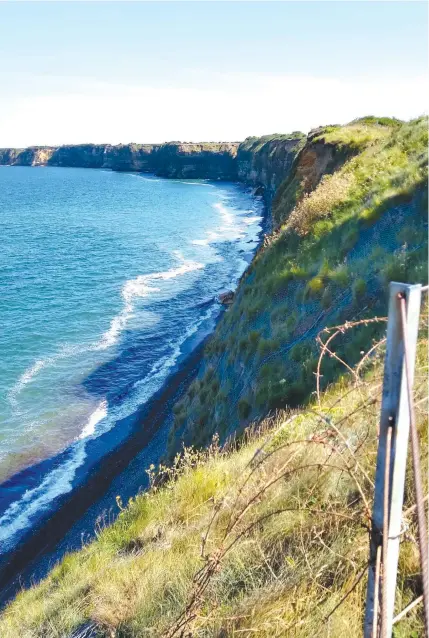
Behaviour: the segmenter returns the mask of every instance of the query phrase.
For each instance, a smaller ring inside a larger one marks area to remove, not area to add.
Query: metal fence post
[[[404,365],[404,347],[402,335],[399,294],[404,294],[407,302],[407,328],[409,351],[413,379],[421,299],[421,285],[410,285],[392,282],[389,289],[389,308],[385,363],[375,484],[367,594],[364,633],[365,638],[377,638],[373,628],[377,626],[377,621],[374,617],[374,607],[379,608],[378,600],[375,600],[375,591],[382,589],[384,606],[382,610],[383,626],[383,638],[390,638],[392,631],[401,527],[405,478],[410,422],[410,414]],[[383,527],[385,510],[384,503],[385,496],[384,491],[385,476],[389,477],[389,492],[387,500],[387,508],[388,542],[383,551],[385,562],[382,567],[382,588],[378,587],[376,582],[377,560],[377,551],[383,540]],[[386,469],[386,453],[390,447],[390,464]]]

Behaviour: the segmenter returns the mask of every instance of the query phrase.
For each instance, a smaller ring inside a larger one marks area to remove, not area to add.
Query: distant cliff
[[[259,137],[249,137],[239,145],[237,153],[237,179],[256,188],[262,188],[268,205],[270,204],[278,188],[290,171],[296,156],[306,142],[306,136],[302,133],[296,132],[288,135],[274,135]]]
[[[161,176],[183,178],[203,178],[233,180],[237,180],[237,166],[236,157],[239,143],[201,143],[195,144],[174,142],[163,144],[130,144],[113,146],[104,144],[95,144],[69,145],[57,147],[31,147],[24,149],[0,149],[0,165],[31,166],[45,165],[50,166],[94,168],[108,168],[119,171],[138,171],[155,173]]]
[[[128,171],[147,172],[169,178],[195,178],[240,181],[259,189],[266,197],[267,203],[270,203],[277,188],[289,172],[297,153],[305,142],[305,136],[299,132],[289,135],[275,135],[258,138],[251,137],[242,142],[213,143],[192,143],[172,142],[161,144],[129,144],[123,145],[93,144],[71,145],[56,147],[30,147],[23,149],[0,148],[0,165],[27,166],[49,166],[95,168],[105,168],[117,171]]]

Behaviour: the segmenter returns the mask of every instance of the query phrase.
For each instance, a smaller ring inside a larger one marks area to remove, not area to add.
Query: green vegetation
[[[390,131],[388,126],[377,126],[378,122],[370,122],[371,118],[363,118],[344,127],[338,126],[327,127],[322,130],[315,139],[317,141],[322,139],[327,143],[337,144],[340,148],[345,147],[353,148],[357,150],[361,150],[369,145],[389,136]]]
[[[172,637],[178,635],[209,636],[283,636],[328,638],[346,633],[351,638],[362,636],[368,553],[368,509],[372,507],[374,466],[381,393],[380,382],[383,364],[383,350],[380,344],[357,378],[356,372],[339,380],[304,410],[277,413],[277,417],[248,430],[238,446],[221,450],[216,439],[204,453],[186,449],[171,467],[149,468],[152,488],[123,507],[119,495],[116,500],[121,511],[114,525],[98,528],[96,540],[63,559],[40,584],[20,593],[0,617],[1,638],[65,638],[90,632],[101,638]],[[408,530],[401,543],[396,613],[409,604],[421,592],[415,516],[407,516]],[[421,604],[395,626],[395,638],[423,635],[423,617]],[[426,464],[428,451],[426,410],[418,411],[421,449]],[[427,343],[424,332],[418,351],[418,369],[425,370]],[[413,503],[412,473],[408,470],[405,509]],[[293,349],[294,360],[312,355],[305,345]],[[424,397],[426,388],[418,373],[416,387],[417,401]],[[267,363],[261,370],[261,377],[268,378],[279,368]],[[240,404],[247,414],[250,405],[243,400]]]
[[[98,531],[98,540],[63,560],[40,585],[20,594],[0,619],[0,636],[67,637],[79,627],[90,627],[101,637],[131,638],[144,635],[172,637],[182,621],[183,635],[204,636],[248,635],[310,637],[361,636],[366,578],[353,585],[364,571],[368,556],[368,510],[371,504],[383,351],[379,343],[385,329],[387,284],[393,280],[427,283],[427,117],[404,123],[394,119],[368,116],[344,126],[330,126],[313,132],[306,141],[298,135],[246,139],[239,152],[267,170],[274,155],[283,162],[284,141],[296,141],[297,155],[275,197],[272,215],[277,226],[256,255],[206,349],[198,375],[174,409],[174,424],[169,439],[169,467],[160,468],[162,481],[156,482],[151,468],[152,490],[129,503],[113,526]],[[397,608],[398,612],[420,593],[417,547],[405,539],[401,551]],[[418,607],[395,628],[395,638],[422,635],[422,612]],[[314,344],[334,335],[319,376],[319,354]],[[370,347],[377,346],[364,366],[348,376]],[[428,453],[423,411],[419,415],[423,450]],[[418,357],[422,373],[427,360],[423,336]],[[257,421],[253,429],[245,429],[250,419]],[[423,398],[424,386],[416,388]]]
[[[214,343],[224,343],[224,349],[214,348],[206,355],[208,363],[221,370],[220,387],[227,395],[229,425],[224,429],[225,415],[220,414],[206,424],[206,431],[198,434],[206,444],[222,422],[225,435],[241,430],[246,421],[240,399],[245,395],[253,418],[287,405],[295,406],[309,401],[314,375],[314,360],[293,360],[294,344],[311,342],[323,325],[335,325],[364,313],[368,317],[386,314],[386,294],[389,281],[396,280],[426,283],[427,279],[426,185],[427,181],[427,117],[405,123],[387,118],[366,117],[345,126],[326,127],[316,132],[298,154],[288,176],[278,190],[274,204],[274,215],[280,223],[253,261],[236,294],[234,302],[217,328]],[[338,342],[338,353],[355,362],[361,349],[361,332]],[[199,401],[188,396],[187,411],[189,423],[199,421]],[[325,372],[322,387],[334,381],[341,372],[334,358]],[[281,373],[261,379],[258,371],[267,363],[281,363]],[[362,340],[375,338],[382,327],[370,326],[362,331]],[[182,440],[191,441],[186,422],[176,444]],[[261,144],[262,140],[246,140],[249,147]],[[178,448],[172,446],[169,454],[174,455]]]
[[[257,137],[249,137],[245,139],[240,146],[240,150],[245,151],[250,151],[254,153],[260,152],[264,147],[268,149],[270,143],[275,143],[298,140],[305,140],[305,134],[299,131],[296,131],[289,134],[274,134]],[[272,148],[275,144],[271,144]]]

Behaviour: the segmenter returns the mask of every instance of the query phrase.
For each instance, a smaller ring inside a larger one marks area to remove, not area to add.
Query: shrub
[[[198,379],[195,379],[190,385],[187,392],[190,399],[192,400],[200,390],[200,383]]]
[[[332,292],[330,287],[325,288],[325,289],[321,299],[321,304],[324,309],[325,309],[329,308],[332,304]]]
[[[242,419],[247,419],[251,412],[251,406],[249,402],[245,399],[241,399],[238,403],[238,412],[241,420]]]
[[[294,279],[305,279],[308,275],[308,271],[304,268],[297,265],[292,265],[289,272]]]
[[[186,409],[183,401],[180,401],[174,405],[173,408],[173,414],[176,415],[180,414],[184,410]]]
[[[247,338],[242,338],[239,342],[239,350],[240,352],[244,352],[247,350],[248,344]]]
[[[328,276],[331,281],[338,285],[342,287],[347,287],[349,280],[349,273],[347,265],[340,265],[335,269],[330,271]]]
[[[198,395],[199,399],[201,405],[204,405],[206,403],[210,393],[210,389],[206,387],[203,388],[202,387]]]
[[[352,290],[353,292],[353,297],[356,301],[357,300],[361,299],[364,295],[366,291],[366,284],[365,280],[360,278],[356,280],[353,284]]]
[[[314,277],[309,281],[307,285],[306,290],[307,295],[314,297],[319,296],[322,292],[324,288],[324,284],[323,279],[319,276],[315,276],[317,277]]]
[[[261,337],[261,332],[257,330],[251,330],[249,334],[249,343],[251,347],[252,350],[256,349],[259,341]]]
[[[211,386],[211,390],[213,394],[216,394],[218,391],[220,387],[220,384],[218,379],[216,378],[212,380]]]
[[[294,346],[290,351],[289,356],[291,360],[301,363],[312,354],[312,350],[311,346],[307,343],[303,342],[304,343],[299,343]]]

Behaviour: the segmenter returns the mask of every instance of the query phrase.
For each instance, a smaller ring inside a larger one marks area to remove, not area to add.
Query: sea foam
[[[159,286],[155,285],[155,282],[169,280],[193,271],[204,268],[204,265],[198,262],[185,259],[180,251],[174,251],[173,254],[181,264],[177,267],[166,271],[143,275],[127,281],[124,285],[121,293],[124,305],[119,315],[113,318],[109,328],[103,335],[100,341],[94,349],[103,350],[112,346],[117,342],[120,335],[126,327],[129,320],[133,315],[135,308],[135,302],[137,298],[142,298],[160,291]]]

